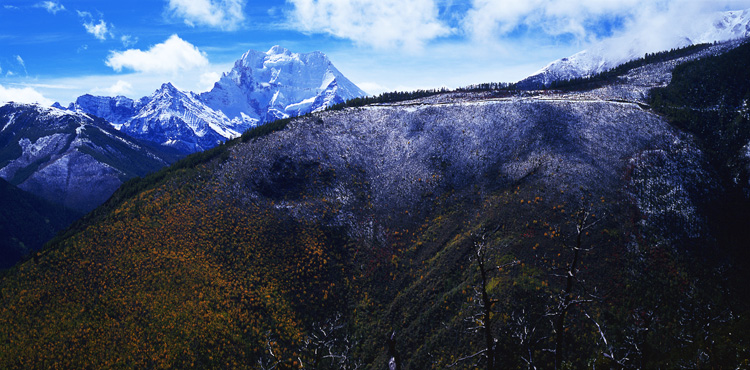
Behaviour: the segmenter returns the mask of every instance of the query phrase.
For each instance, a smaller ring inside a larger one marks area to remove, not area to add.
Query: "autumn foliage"
[[[125,367],[132,368],[244,368],[256,362],[270,344],[283,364],[293,367],[298,355],[284,350],[298,347],[310,322],[336,308],[339,292],[334,282],[346,273],[341,262],[344,249],[330,230],[288,218],[268,207],[225,200],[209,181],[185,185],[177,178],[124,202],[106,218],[21,265],[13,276],[4,280],[0,286],[0,368],[53,368],[69,369]]]

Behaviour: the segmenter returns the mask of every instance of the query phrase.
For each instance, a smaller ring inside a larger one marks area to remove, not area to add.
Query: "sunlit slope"
[[[267,339],[278,340],[287,349],[300,341],[304,319],[313,318],[331,308],[329,303],[338,293],[334,281],[340,282],[344,271],[340,263],[344,250],[335,237],[321,227],[288,217],[267,207],[240,205],[216,192],[215,184],[203,178],[210,174],[206,167],[176,177],[119,205],[108,215],[13,271],[2,283],[1,331],[2,367],[6,368],[197,367],[244,367],[263,350]]]

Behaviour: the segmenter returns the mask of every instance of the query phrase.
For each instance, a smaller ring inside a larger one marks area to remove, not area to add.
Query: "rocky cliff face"
[[[234,124],[229,122],[224,114],[208,107],[200,101],[199,97],[191,92],[182,92],[169,83],[166,83],[150,97],[142,100],[146,103],[139,108],[136,114],[123,123],[121,131],[133,137],[156,143],[163,146],[174,148],[183,153],[191,153],[205,150],[211,148],[228,139],[238,136],[250,126],[246,124]]]
[[[143,98],[137,101],[128,98],[123,96],[114,97],[114,98],[98,96],[93,96],[87,94],[77,98],[75,103],[73,103],[69,106],[69,110],[76,110],[88,113],[104,119],[118,127],[127,122],[131,117],[135,116],[142,107],[149,102],[150,98]]]

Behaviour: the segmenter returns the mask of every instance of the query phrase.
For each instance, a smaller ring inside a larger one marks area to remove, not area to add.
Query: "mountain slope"
[[[496,368],[738,368],[748,357],[748,303],[736,294],[745,286],[730,284],[746,261],[729,259],[708,225],[706,209],[724,190],[697,140],[641,104],[606,95],[611,89],[557,93],[445,93],[415,100],[321,112],[254,128],[228,144],[186,158],[178,165],[123,186],[113,198],[35,258],[11,270],[0,282],[0,368],[170,367],[189,368],[383,368],[391,364],[411,369],[487,367],[491,355]],[[643,85],[658,85],[666,66],[650,74],[643,65],[634,80]]]
[[[138,111],[123,124],[121,131],[131,136],[177,149],[183,153],[191,153],[211,148],[230,138],[236,137],[251,126],[230,124],[224,115],[205,106],[195,94],[180,91],[168,83],[161,86]]]
[[[176,149],[185,154],[201,151],[214,147],[223,141],[237,137],[249,128],[280,118],[300,115],[327,107],[365,94],[338,71],[323,53],[296,54],[276,45],[267,52],[248,51],[235,64],[231,71],[224,74],[211,91],[200,94],[180,91],[169,83],[165,83],[151,96],[136,101],[123,97],[97,97],[86,95],[80,97],[67,109],[96,115],[109,121],[119,129],[131,136]]]
[[[676,67],[670,84],[651,92],[649,102],[655,109],[669,118],[673,125],[694,135],[710,159],[713,170],[727,191],[712,209],[714,235],[735,254],[735,258],[744,260],[748,258],[747,244],[750,234],[746,225],[750,224],[750,157],[747,153],[750,146],[750,73],[746,67],[750,57],[750,42],[721,55],[685,63]]]
[[[170,83],[165,83],[150,96],[134,101],[125,97],[106,97],[86,95],[80,97],[68,107],[68,110],[95,115],[109,121],[114,127],[132,137],[176,150],[183,155],[209,149],[230,138],[237,136],[252,125],[231,123],[223,113],[215,111],[208,107],[194,93],[180,91]]]
[[[627,62],[641,57],[645,54],[660,51],[646,48],[649,43],[644,40],[623,40],[617,39],[606,43],[602,43],[590,49],[584,50],[569,57],[560,59],[552,62],[539,71],[519,82],[519,88],[532,89],[550,86],[552,82],[588,77],[609,70]],[[704,28],[699,28],[674,38],[670,44],[670,48],[679,48],[694,44],[709,43],[744,38],[750,36],[750,9],[746,10],[722,12],[714,15],[710,22],[705,22]],[[697,20],[697,25],[703,25],[702,20]]]
[[[98,118],[53,108],[9,103],[0,107],[0,148],[0,176],[22,189],[43,198],[80,212],[87,212],[104,202],[126,179],[144,175],[168,164],[171,156],[161,150],[151,149],[114,129],[109,123]]]
[[[4,269],[12,266],[22,258],[38,250],[59,231],[67,227],[81,215],[61,206],[44,200],[21,190],[4,180],[0,177],[0,203],[3,209],[0,219],[0,268]]]

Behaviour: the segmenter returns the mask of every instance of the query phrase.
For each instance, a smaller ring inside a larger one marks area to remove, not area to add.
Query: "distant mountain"
[[[159,148],[152,148],[118,131],[103,119],[85,114],[63,110],[54,107],[48,108],[35,105],[8,103],[0,107],[0,177],[24,190],[50,201],[80,212],[87,212],[105,201],[125,180],[155,171],[176,159],[176,155]]]
[[[292,53],[288,50],[279,46],[275,46],[267,52],[249,51],[240,58],[229,73],[225,73],[209,92],[201,94],[201,99],[210,107],[225,114],[234,122],[242,122],[251,124],[267,122],[280,118],[286,118],[320,110],[328,106],[367,94],[340,73],[323,53],[315,52],[304,54]]]
[[[16,187],[0,177],[0,204],[2,204],[2,212],[0,212],[0,268],[7,268],[12,266],[25,256],[39,249],[60,230],[66,227],[81,215],[61,205],[52,203],[35,196]]]
[[[644,40],[636,39],[626,41],[618,39],[609,42],[601,43],[590,49],[584,50],[569,57],[563,58],[552,62],[539,71],[518,83],[520,87],[527,89],[534,89],[549,86],[552,82],[586,77],[606,71],[626,62],[642,57],[647,53],[652,53],[661,50],[652,50],[648,49]],[[687,34],[676,36],[669,47],[678,48],[694,44],[707,43],[742,38],[750,36],[750,9],[746,10],[716,13],[708,28],[692,30]]]
[[[183,153],[198,152],[215,146],[220,142],[236,137],[249,128],[280,118],[285,118],[320,110],[332,105],[366,94],[338,71],[322,52],[299,54],[275,45],[268,52],[248,51],[235,64],[231,71],[224,74],[211,91],[200,94],[181,91],[168,82],[151,96],[142,98],[136,101],[125,97],[106,97],[86,95],[80,97],[67,109],[92,114],[110,121],[117,128],[131,136],[177,149]]]

